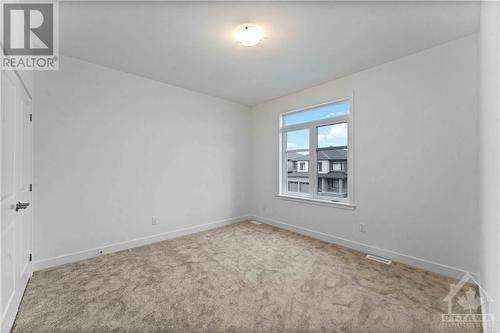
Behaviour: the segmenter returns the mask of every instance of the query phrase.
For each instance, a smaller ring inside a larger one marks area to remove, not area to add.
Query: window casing
[[[284,196],[302,198],[317,201],[349,204],[353,205],[353,110],[351,97],[332,102],[282,114],[280,120],[280,177],[279,194]],[[342,103],[342,112],[328,116],[318,116],[323,108],[335,106]],[[309,120],[306,116],[309,112],[312,115]],[[287,121],[290,116],[294,117],[293,121]],[[317,167],[308,168],[309,164]],[[338,135],[337,140],[334,135]],[[298,140],[299,136],[303,140]]]

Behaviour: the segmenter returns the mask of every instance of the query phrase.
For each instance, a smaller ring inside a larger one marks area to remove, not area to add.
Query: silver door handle
[[[22,209],[27,209],[27,208],[30,204],[29,202],[23,203],[22,204],[19,200],[18,203],[16,205],[16,212]]]

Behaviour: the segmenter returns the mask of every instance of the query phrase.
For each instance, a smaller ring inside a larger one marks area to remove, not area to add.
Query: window
[[[298,182],[294,182],[290,181],[288,183],[288,191],[291,192],[298,192]]]
[[[303,110],[286,113],[282,115],[280,132],[282,141],[281,150],[281,177],[280,195],[294,196],[322,201],[330,201],[346,203],[352,203],[352,136],[352,112],[350,99],[343,100],[314,107]],[[317,168],[309,168],[309,165],[317,165]]]
[[[300,192],[303,193],[308,193],[309,191],[309,183],[307,182],[304,182],[300,183]]]
[[[345,163],[341,162],[332,162],[332,165],[331,170],[335,170],[340,171],[345,170],[345,166],[344,168]]]

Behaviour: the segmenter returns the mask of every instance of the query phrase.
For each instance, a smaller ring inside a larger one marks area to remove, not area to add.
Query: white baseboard
[[[190,227],[178,229],[154,235],[102,246],[97,248],[94,248],[45,259],[34,261],[33,270],[37,271],[90,258],[98,256],[99,251],[103,251],[104,254],[125,250],[162,241],[179,237],[212,229],[236,223],[252,219],[252,216],[240,216],[203,224],[197,225]]]
[[[358,251],[382,257],[411,266],[457,279],[461,279],[468,271],[461,269],[427,260],[389,250],[376,247],[366,244],[329,234],[289,224],[273,219],[260,216],[253,216],[252,219],[260,222],[291,231],[317,239],[347,247]],[[470,272],[475,278],[479,279],[479,273]]]
[[[124,250],[178,237],[248,220],[254,220],[280,228],[285,229],[317,239],[347,247],[356,250],[390,259],[394,261],[398,262],[436,273],[459,279],[468,271],[412,256],[381,248],[329,234],[293,225],[280,221],[260,216],[244,215],[246,216],[235,217],[200,225],[174,230],[159,234],[107,245],[101,247],[84,250],[46,259],[35,261],[33,267],[34,271],[41,270],[57,266],[90,258],[97,256],[100,250],[105,254]],[[471,272],[472,275],[479,280],[479,274]]]

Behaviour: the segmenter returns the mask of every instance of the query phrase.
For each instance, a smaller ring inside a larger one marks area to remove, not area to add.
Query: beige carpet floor
[[[361,253],[266,225],[256,225],[245,222],[180,238],[103,256],[35,273],[27,288],[13,330],[15,332],[480,332],[480,326],[451,326],[442,323],[441,315],[448,310],[443,299],[449,291],[449,284],[457,281],[442,276],[395,263],[389,266],[367,260]]]

